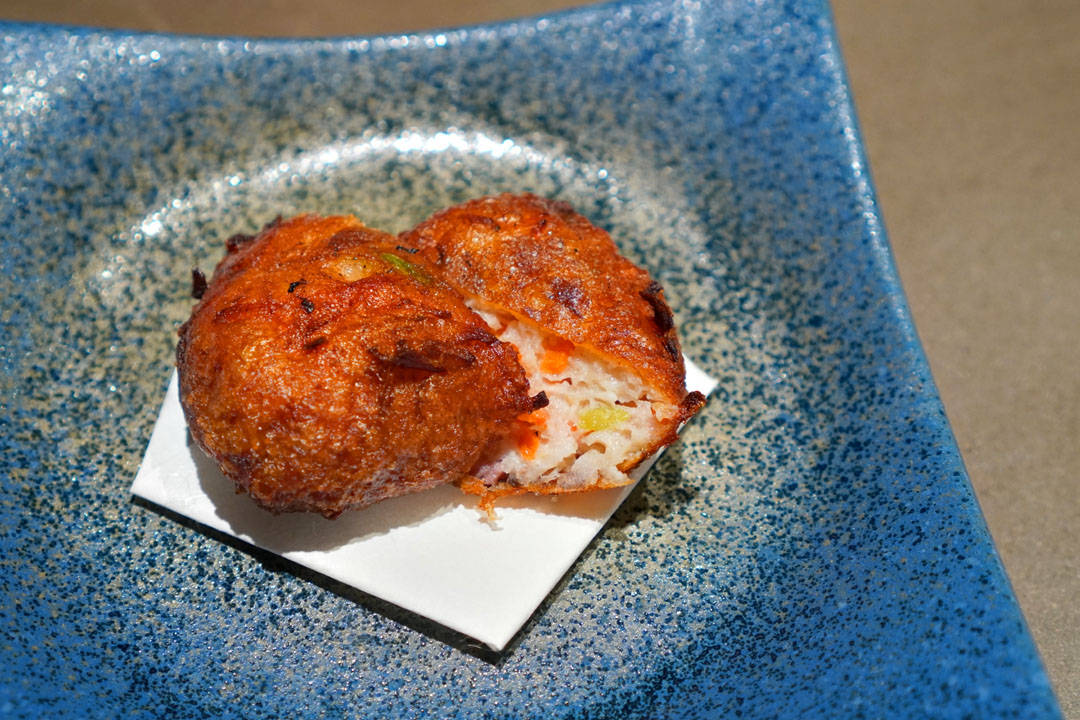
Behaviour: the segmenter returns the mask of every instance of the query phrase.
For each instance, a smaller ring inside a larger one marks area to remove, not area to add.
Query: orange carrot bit
[[[542,430],[546,426],[549,415],[546,409],[542,408],[519,416],[515,419]]]
[[[567,367],[569,358],[566,354],[553,350],[549,350],[544,355],[540,363],[540,368],[543,374],[554,375],[563,372]]]
[[[540,370],[546,374],[557,374],[563,372],[568,364],[569,357],[573,352],[575,347],[573,343],[557,336],[550,335],[543,338],[542,345],[545,351],[540,363]]]
[[[518,452],[525,460],[530,461],[534,459],[540,443],[538,434],[530,428],[519,425],[516,425],[513,434],[513,438],[516,444]]]

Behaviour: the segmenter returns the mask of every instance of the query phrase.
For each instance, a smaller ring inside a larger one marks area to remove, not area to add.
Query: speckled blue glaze
[[[185,38],[1,24],[3,76],[0,92],[0,323],[0,658],[0,717],[407,717],[618,718],[1059,717],[1055,701],[976,504],[907,312],[870,183],[828,11],[819,1],[728,1],[611,5],[520,22],[418,35],[308,42]],[[723,382],[720,389],[505,653],[494,655],[423,620],[136,502],[127,495],[168,379],[177,325],[187,316],[190,265],[213,265],[226,235],[256,227],[279,212],[350,211],[389,231],[407,227],[441,205],[500,189],[533,190],[567,199],[611,231],[624,250],[659,277],[676,307],[687,353]]]

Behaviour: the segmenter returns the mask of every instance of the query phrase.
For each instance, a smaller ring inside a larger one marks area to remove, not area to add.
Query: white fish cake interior
[[[532,490],[567,491],[618,486],[630,483],[626,470],[635,466],[666,432],[672,418],[678,414],[679,406],[654,399],[649,387],[632,371],[582,346],[576,346],[536,325],[475,298],[470,298],[467,304],[483,318],[498,338],[515,346],[530,383],[530,393],[545,392],[549,402],[546,407],[520,417],[512,432],[475,467],[472,474],[486,486],[507,483]]]

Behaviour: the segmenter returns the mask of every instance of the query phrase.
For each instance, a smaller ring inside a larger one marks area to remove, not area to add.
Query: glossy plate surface
[[[815,2],[733,0],[608,6],[498,25],[394,37],[322,41],[182,38],[31,26],[1,25],[0,282],[0,468],[0,657],[0,715],[92,717],[859,717],[864,716],[1057,717],[1056,704],[976,504],[907,312],[872,191],[827,7]],[[176,326],[188,315],[191,265],[213,266],[226,236],[299,211],[354,212],[371,225],[397,232],[449,203],[500,190],[528,190],[563,198],[610,231],[626,253],[660,278],[678,314],[686,352],[722,386],[507,650],[495,656],[429,623],[131,499],[128,492],[171,372]]]

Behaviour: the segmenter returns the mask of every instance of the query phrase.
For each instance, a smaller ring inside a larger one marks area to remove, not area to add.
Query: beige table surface
[[[884,217],[917,326],[984,513],[1068,719],[1080,720],[1080,309],[1080,2],[1075,0],[834,0],[834,12]],[[110,0],[87,4],[61,0],[6,0],[0,3],[0,17],[210,34],[303,35],[371,34],[492,20],[579,4],[565,0],[264,0],[221,1]]]

